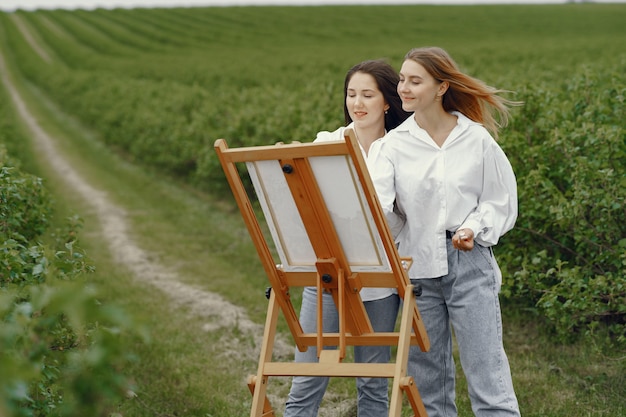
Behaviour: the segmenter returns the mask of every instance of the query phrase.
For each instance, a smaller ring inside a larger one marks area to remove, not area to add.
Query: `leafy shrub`
[[[55,244],[49,247],[33,240],[46,229],[49,203],[40,181],[7,164],[11,159],[0,153],[2,163],[0,173],[4,225],[0,247],[0,376],[0,415],[8,417],[35,416],[102,416],[109,415],[115,402],[127,394],[130,388],[129,383],[121,370],[130,358],[119,335],[132,332],[132,324],[122,312],[99,301],[96,291],[84,279],[93,269],[77,243],[78,229],[83,225],[78,217],[70,218],[66,227],[53,234]]]
[[[9,238],[21,238],[28,241],[38,237],[48,227],[48,218],[50,214],[50,204],[40,178],[24,173],[16,167],[17,163],[8,156],[4,146],[0,146],[0,241]]]
[[[540,90],[527,90],[524,98],[526,105],[513,125],[504,147],[511,159],[518,177],[520,214],[516,228],[506,236],[498,254],[507,278],[502,290],[506,297],[524,301],[528,306],[535,306],[553,327],[559,340],[568,340],[580,333],[590,336],[601,328],[608,330],[609,336],[621,346],[626,346],[626,276],[624,269],[626,262],[626,151],[624,120],[626,89],[623,78],[589,72],[575,78],[560,91],[550,93]]]

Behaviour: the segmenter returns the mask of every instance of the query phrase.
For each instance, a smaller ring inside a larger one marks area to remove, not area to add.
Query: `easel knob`
[[[417,297],[421,296],[422,292],[422,287],[418,282],[417,280],[411,280],[411,284],[413,285],[413,294]]]

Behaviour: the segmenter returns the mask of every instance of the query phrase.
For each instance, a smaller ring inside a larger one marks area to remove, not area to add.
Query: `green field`
[[[516,229],[504,238],[497,252],[505,277],[503,296],[505,343],[523,416],[626,417],[626,277],[625,188],[626,4],[580,4],[557,5],[465,6],[357,6],[59,10],[0,13],[0,53],[6,65],[6,75],[41,128],[50,135],[57,150],[78,175],[122,209],[133,246],[146,252],[135,267],[123,261],[126,241],[106,241],[112,225],[104,223],[96,201],[86,201],[84,191],[59,171],[20,113],[1,105],[0,126],[17,126],[13,135],[0,135],[10,152],[21,159],[25,167],[43,178],[55,197],[56,222],[75,212],[85,219],[82,243],[97,269],[91,278],[101,291],[103,302],[122,306],[150,335],[150,343],[125,340],[138,359],[124,371],[134,380],[134,396],[112,405],[105,415],[128,416],[236,417],[249,415],[250,397],[244,380],[255,370],[267,299],[262,295],[267,282],[215,156],[213,142],[225,137],[230,147],[312,140],[318,130],[333,130],[343,123],[343,77],[349,67],[364,59],[385,58],[398,69],[404,55],[411,47],[437,45],[447,49],[465,71],[507,91],[526,105],[513,111],[512,124],[501,132],[501,144],[511,159],[520,186],[520,218]],[[323,416],[356,416],[354,381],[332,381],[324,406]],[[279,379],[270,389],[272,402],[280,416],[289,381]],[[461,416],[472,415],[460,366],[457,400]],[[237,306],[233,320],[209,305],[222,302]],[[281,323],[284,358],[289,361],[291,352],[288,330]],[[0,100],[12,103],[6,86],[0,90]],[[568,303],[566,295],[576,292],[586,295]],[[155,276],[136,279],[146,269]],[[159,274],[173,271],[175,281]]]

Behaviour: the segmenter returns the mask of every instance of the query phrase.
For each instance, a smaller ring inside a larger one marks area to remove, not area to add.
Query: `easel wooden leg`
[[[411,339],[412,324],[412,312],[415,305],[415,297],[411,284],[405,292],[405,297],[403,301],[402,318],[399,330],[398,350],[396,356],[396,362],[395,373],[393,381],[392,396],[390,402],[390,408],[389,417],[400,417],[402,409],[402,396],[400,391],[406,394],[410,404],[414,413],[414,417],[428,417],[419,393],[412,377],[406,375],[407,371],[407,365]]]
[[[401,380],[406,376],[407,368],[408,354],[411,340],[412,320],[411,312],[415,301],[411,286],[408,286],[405,292],[405,297],[403,301],[402,316],[399,331],[399,336],[392,390],[392,395],[390,400],[389,417],[401,417],[402,403]]]
[[[263,417],[275,417],[275,414],[273,409],[269,401],[265,395],[264,407],[263,405],[263,411],[261,415]],[[255,375],[251,375],[248,379],[248,386],[250,390],[250,391],[254,396],[256,381],[256,377]]]
[[[412,377],[408,376],[400,380],[400,385],[402,389],[406,394],[411,405],[412,409],[414,413],[414,417],[428,417],[424,406],[416,386]]]
[[[270,295],[268,309],[263,337],[257,374],[250,377],[248,381],[248,385],[253,393],[253,398],[250,417],[263,417],[275,415],[271,406],[266,396],[268,383],[268,377],[264,374],[266,362],[271,362],[275,339],[278,315],[279,310],[274,291],[270,291]]]

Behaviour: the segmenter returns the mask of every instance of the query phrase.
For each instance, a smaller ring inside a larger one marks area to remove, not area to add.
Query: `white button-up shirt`
[[[361,299],[364,301],[370,301],[385,298],[397,292],[398,291],[394,288],[363,287],[360,292]],[[354,129],[354,122],[345,127],[342,127],[332,132],[326,131],[319,131],[314,142],[335,141],[340,141],[345,140],[344,134],[345,128],[350,128]],[[365,152],[365,151],[361,145],[360,147],[363,156],[367,164],[369,165],[369,157],[373,157],[372,150],[373,145],[381,140],[379,139],[371,145],[369,156]]]
[[[434,278],[448,274],[446,240],[446,230],[453,232],[461,228],[469,228],[474,232],[475,242],[484,246],[494,246],[501,236],[512,228],[517,217],[517,189],[515,175],[505,154],[487,130],[480,124],[472,121],[460,113],[452,112],[457,118],[457,124],[440,148],[412,116],[376,143],[377,149],[370,152],[369,169],[381,204],[392,232],[400,230],[396,239],[399,244],[399,255],[413,258],[413,264],[409,272],[410,278]]]

